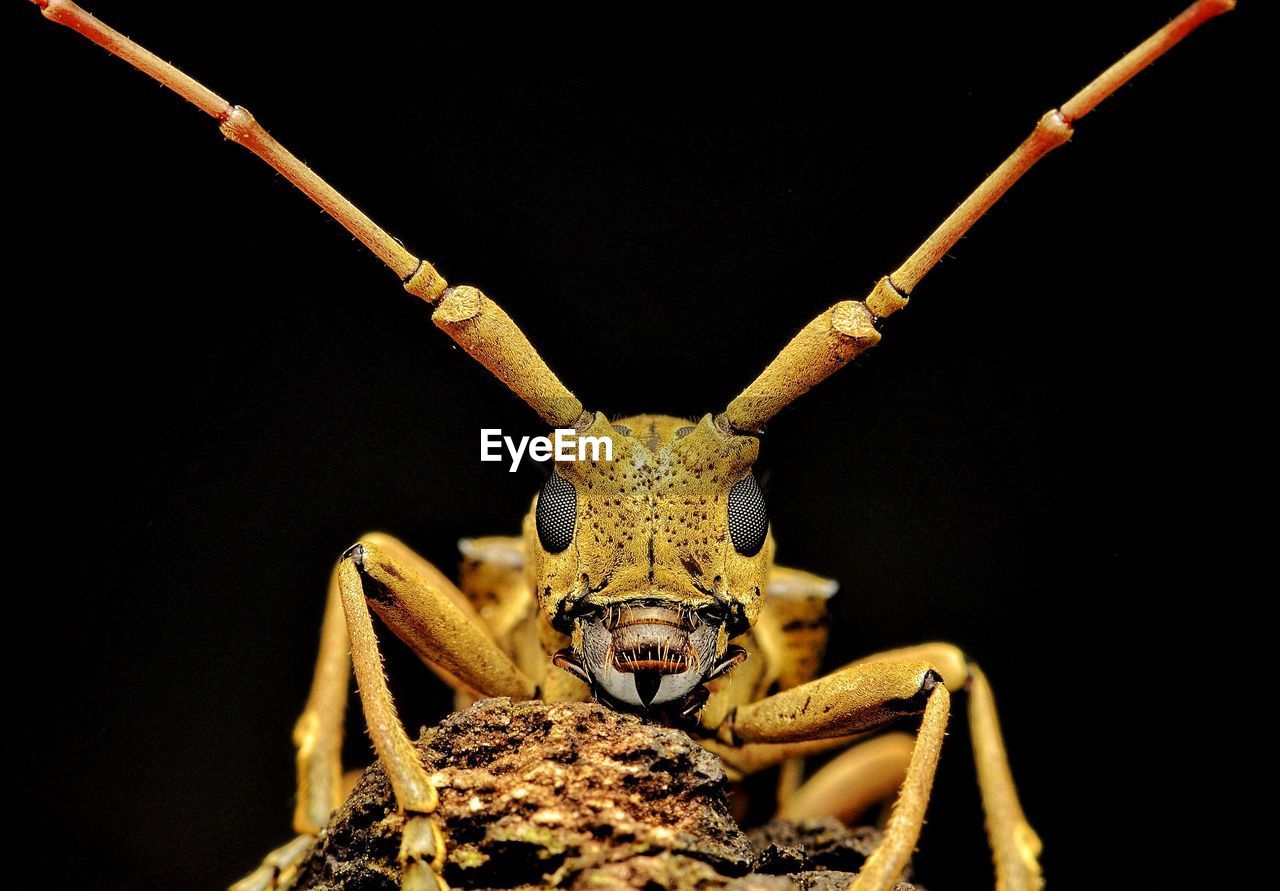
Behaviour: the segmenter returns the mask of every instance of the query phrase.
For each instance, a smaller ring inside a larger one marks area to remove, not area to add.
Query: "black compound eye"
[[[541,544],[548,552],[557,553],[564,551],[572,543],[576,520],[576,490],[574,485],[553,470],[545,481],[538,498],[535,514],[536,527]]]
[[[750,472],[745,478],[733,486],[729,493],[727,507],[729,531],[735,548],[741,555],[751,557],[759,553],[766,539],[769,523],[765,499],[754,474]]]

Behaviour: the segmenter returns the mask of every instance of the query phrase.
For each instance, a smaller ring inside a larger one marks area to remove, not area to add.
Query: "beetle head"
[[[762,496],[751,470],[759,452],[758,438],[725,431],[708,416],[695,423],[664,416],[636,416],[611,423],[599,414],[581,435],[609,438],[614,459],[556,462],[524,523],[529,570],[543,620],[567,643],[556,662],[589,683],[598,696],[626,706],[645,708],[681,701],[741,659],[741,650],[728,642],[751,626],[758,616],[773,546]]]

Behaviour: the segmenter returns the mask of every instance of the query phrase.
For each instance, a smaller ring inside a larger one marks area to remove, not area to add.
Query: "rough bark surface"
[[[657,726],[594,704],[525,702],[490,698],[423,731],[416,744],[440,791],[440,817],[448,845],[447,881],[455,888],[692,889],[842,889],[879,839],[873,829],[848,830],[836,822],[774,823],[745,834],[731,817],[720,760],[680,731]],[[398,888],[397,853],[402,822],[381,765],[372,765],[302,863],[294,888],[325,891]]]

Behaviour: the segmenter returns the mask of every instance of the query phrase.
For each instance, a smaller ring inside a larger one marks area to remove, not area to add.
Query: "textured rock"
[[[841,888],[877,841],[874,830],[848,830],[833,821],[768,824],[747,837],[730,815],[720,760],[680,731],[653,725],[595,704],[548,703],[487,699],[423,732],[416,744],[440,791],[440,816],[449,848],[446,878],[455,888],[517,888],[557,886],[579,889],[729,889]],[[401,823],[385,773],[375,763],[302,862],[295,889],[397,889],[396,859]]]
[[[877,829],[870,827],[849,828],[832,818],[798,821],[775,821],[749,831],[748,836],[757,854],[755,873],[785,876],[792,882],[787,886],[809,889],[843,888],[880,843],[881,835]],[[917,887],[901,881],[897,887],[901,891]],[[909,865],[904,878],[910,878]]]

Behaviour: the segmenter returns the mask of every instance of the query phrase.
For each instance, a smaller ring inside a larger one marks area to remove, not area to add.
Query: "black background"
[[[292,782],[291,724],[304,701],[330,562],[363,530],[386,529],[448,568],[459,536],[514,532],[538,481],[477,460],[479,427],[540,433],[533,414],[456,348],[368,253],[248,154],[222,141],[212,121],[74,35],[11,3],[5,29],[23,69],[10,82],[11,169],[10,348],[25,359],[11,379],[10,444],[23,450],[12,484],[25,534],[8,553],[24,757],[16,785],[33,836],[20,861],[35,875],[110,887],[219,887],[289,836]],[[1029,130],[1034,121],[1180,9],[1180,2],[870,4],[819,15],[796,9],[709,19],[647,5],[528,16],[431,6],[99,2],[91,10],[256,114],[273,133],[453,281],[477,284],[501,302],[589,408],[693,415],[721,409],[804,323],[837,299],[864,296]],[[1170,606],[1170,591],[1223,558],[1209,542],[1217,487],[1247,455],[1226,397],[1241,381],[1221,319],[1250,294],[1236,218],[1258,198],[1244,43],[1254,25],[1250,8],[1209,25],[1101,107],[929,276],[875,350],[786,411],[770,428],[771,506],[780,560],[840,579],[830,666],[877,649],[938,638],[957,642],[982,662],[996,686],[1016,776],[1057,888],[1084,885],[1091,834],[1131,833],[1138,822],[1126,790],[1147,764],[1152,688],[1174,672],[1188,615]],[[917,870],[931,888],[984,887],[990,874],[963,713],[956,713]],[[443,689],[391,639],[392,683],[411,728],[444,709]],[[351,714],[350,764],[370,757],[358,714]]]

